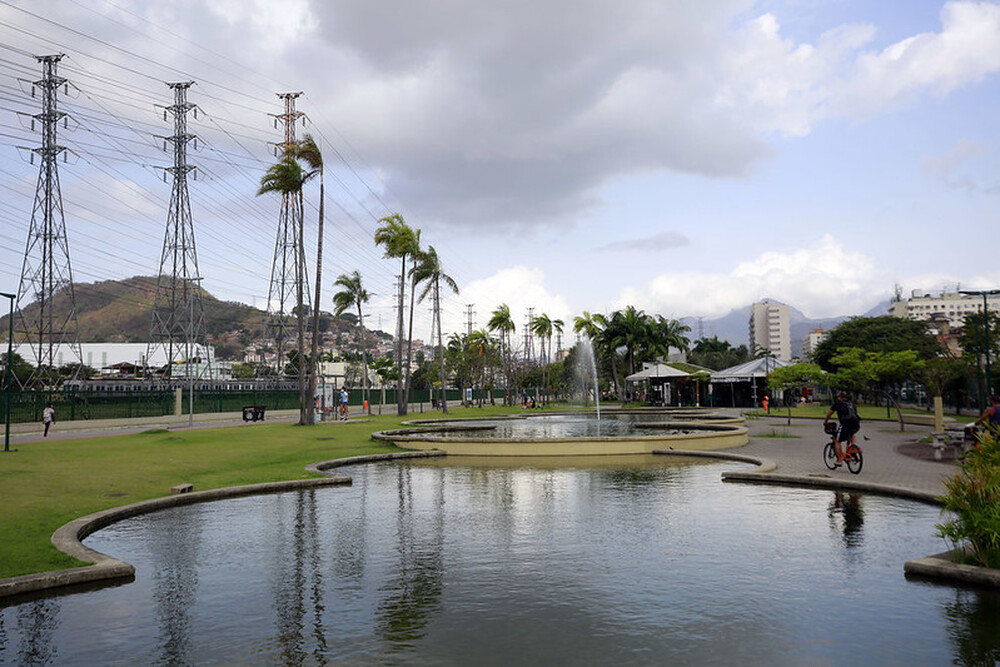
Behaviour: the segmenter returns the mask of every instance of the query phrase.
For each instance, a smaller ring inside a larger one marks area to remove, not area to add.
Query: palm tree
[[[406,364],[403,387],[406,406],[408,406],[409,392],[411,380],[412,339],[414,311],[416,288],[417,283],[412,270],[422,253],[420,246],[420,236],[421,232],[418,228],[415,232],[414,246],[411,249],[412,264],[410,272],[411,287],[410,294],[409,322],[407,332],[407,345]]]
[[[433,306],[438,338],[437,350],[440,356],[441,405],[443,414],[447,414],[446,389],[446,380],[440,311],[440,285],[442,281],[457,295],[459,290],[457,285],[453,278],[444,273],[438,256],[433,246],[428,246],[427,251],[420,253],[412,270],[412,277],[414,281],[414,287],[421,283],[427,283],[419,298],[421,303],[433,289]]]
[[[298,342],[298,377],[300,401],[300,412],[299,425],[312,425],[313,410],[306,396],[307,391],[305,357],[304,353],[305,344],[303,315],[304,311],[303,285],[304,279],[304,258],[302,204],[302,192],[304,184],[311,175],[304,171],[299,163],[294,157],[294,149],[289,149],[279,162],[270,167],[261,179],[257,195],[273,192],[280,193],[283,197],[292,197],[297,198],[298,224],[298,246],[296,250],[296,266],[297,302],[296,311]]]
[[[547,395],[546,390],[547,385],[546,378],[546,366],[550,362],[549,355],[551,352],[551,340],[553,332],[553,323],[547,314],[543,313],[532,318],[529,323],[532,331],[535,335],[539,337],[541,352],[540,358],[541,362],[542,382],[543,395]],[[546,341],[548,341],[548,354],[546,351]]]
[[[362,387],[363,400],[367,403],[370,414],[369,375],[367,353],[362,308],[364,303],[368,302],[371,294],[363,287],[361,274],[356,270],[349,274],[341,274],[333,284],[337,287],[343,288],[339,292],[335,293],[333,299],[335,306],[335,313],[338,317],[346,310],[353,306],[357,308],[358,321],[361,343],[363,372]]]
[[[378,220],[383,225],[377,229],[374,236],[375,244],[385,246],[384,257],[389,258],[399,258],[401,262],[401,268],[399,278],[398,306],[395,351],[397,367],[401,370],[403,361],[403,322],[406,263],[407,258],[415,253],[419,246],[416,234],[405,222],[401,215],[397,213]],[[406,391],[397,390],[397,415],[402,416],[407,415]]]
[[[513,376],[513,360],[511,338],[516,328],[507,304],[501,304],[493,313],[487,325],[488,331],[499,331],[500,337],[501,353],[504,357],[507,382],[505,397],[505,404],[513,405],[513,391],[515,383]]]
[[[323,159],[322,154],[312,136],[308,133],[304,139],[296,144],[293,149],[294,156],[307,164],[312,171],[305,173],[304,180],[308,180],[318,172],[320,180],[320,188],[318,212],[317,249],[315,285],[315,293],[312,323],[312,335],[310,360],[311,370],[309,374],[309,396],[315,398],[318,363],[319,333],[319,320],[321,297],[321,284],[324,223],[324,207],[325,191],[323,175]],[[310,410],[309,415],[309,422],[314,423],[314,411]]]

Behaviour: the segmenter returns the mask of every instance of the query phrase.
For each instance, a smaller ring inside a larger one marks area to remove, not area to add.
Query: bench
[[[242,413],[244,422],[254,421],[253,422],[264,420],[265,406],[259,405],[254,406],[244,406],[242,409]]]

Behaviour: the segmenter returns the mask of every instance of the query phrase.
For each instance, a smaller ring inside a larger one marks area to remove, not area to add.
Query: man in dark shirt
[[[839,425],[836,435],[834,436],[837,465],[843,464],[844,450],[841,443],[855,443],[855,436],[860,428],[860,421],[856,408],[845,391],[840,391],[824,419],[824,426],[828,423],[831,416],[836,412]]]

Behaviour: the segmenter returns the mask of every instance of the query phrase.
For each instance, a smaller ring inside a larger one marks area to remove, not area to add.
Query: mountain
[[[716,336],[721,340],[727,340],[732,346],[747,345],[749,337],[749,315],[752,303],[743,307],[734,309],[724,316],[716,319],[681,318],[682,322],[691,327],[691,339],[696,340],[700,332],[706,337]],[[789,306],[790,332],[793,356],[801,355],[802,340],[807,334],[817,329],[829,330],[853,316],[847,315],[829,318],[809,318],[796,308]],[[889,300],[880,303],[862,315],[864,317],[873,317],[888,314]],[[766,299],[774,303],[782,303],[773,299]]]

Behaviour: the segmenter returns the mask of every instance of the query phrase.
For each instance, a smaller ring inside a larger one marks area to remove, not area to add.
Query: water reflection
[[[59,603],[51,598],[29,602],[19,607],[16,614],[16,634],[20,639],[16,652],[16,665],[42,665],[54,663],[59,655],[53,639],[59,624]],[[4,653],[0,652],[0,658]]]
[[[988,593],[961,589],[956,591],[954,601],[944,606],[944,615],[948,623],[948,633],[955,650],[955,664],[975,666],[1000,664],[1000,595],[992,592]]]
[[[850,492],[835,491],[828,510],[831,526],[837,531],[841,533],[844,545],[849,548],[860,548],[863,543],[863,536],[864,512],[862,507],[861,494]]]
[[[153,531],[148,544],[155,567],[151,573],[155,582],[153,593],[159,630],[159,662],[165,664],[185,664],[190,662],[191,609],[195,605],[198,580],[199,547],[202,539],[204,507],[196,506],[185,512],[172,514],[168,530]]]
[[[752,654],[760,664],[980,664],[994,662],[1000,649],[998,596],[906,581],[899,570],[903,559],[934,552],[939,541],[931,537],[939,508],[899,500],[806,489],[720,484],[719,472],[733,464],[675,464],[674,460],[610,459],[457,464],[432,460],[356,467],[353,486],[236,499],[157,513],[118,524],[88,537],[88,545],[131,561],[140,572],[134,585],[41,601],[26,601],[0,609],[0,664],[297,664],[350,663],[462,664],[475,654],[494,664],[548,663],[733,664]],[[857,627],[848,642],[832,619],[849,617]]]
[[[414,505],[412,469],[408,467],[397,470],[398,507],[395,551],[398,559],[397,571],[381,590],[384,596],[376,612],[376,631],[395,651],[412,648],[417,640],[424,636],[424,631],[433,613],[439,609],[442,590],[442,549],[444,538],[444,500],[445,496],[443,471],[439,470],[432,480],[434,493],[431,505],[426,511],[432,517],[426,529]]]

